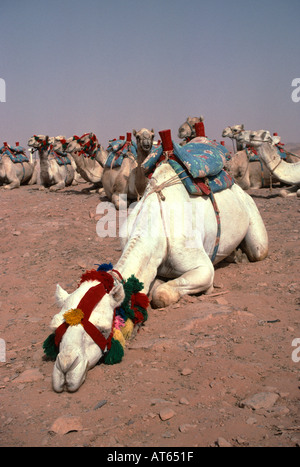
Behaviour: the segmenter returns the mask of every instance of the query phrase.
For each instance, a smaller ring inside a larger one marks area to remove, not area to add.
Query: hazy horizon
[[[178,141],[177,130],[187,117],[204,115],[206,132],[209,137],[221,140],[223,127],[243,123],[246,129],[265,129],[279,134],[285,143],[300,143],[300,104],[292,101],[292,81],[300,76],[299,56],[300,30],[299,26],[300,0],[209,1],[191,0],[184,3],[178,0],[111,0],[107,2],[100,0],[0,0],[1,29],[0,52],[0,77],[6,83],[6,102],[0,102],[0,145],[4,140],[13,145],[17,140],[24,146],[33,134],[63,135],[67,137],[89,131],[94,132],[105,147],[110,139],[143,127],[154,128],[157,140],[159,130],[171,128],[173,140]],[[230,146],[230,139],[225,139],[226,145]]]

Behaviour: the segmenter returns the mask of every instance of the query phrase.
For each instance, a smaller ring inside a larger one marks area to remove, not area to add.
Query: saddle
[[[108,155],[107,159],[105,163],[105,167],[112,168],[120,167],[122,165],[123,161],[126,156],[128,152],[131,152],[136,160],[137,156],[137,147],[135,142],[130,141],[130,142],[124,140],[118,139],[120,140],[111,140],[107,148]]]
[[[201,196],[219,192],[232,186],[234,182],[233,178],[224,170],[225,163],[230,159],[230,155],[224,146],[212,140],[206,140],[205,143],[191,142],[183,146],[181,146],[173,142],[173,151],[169,154],[168,152],[164,152],[162,146],[159,147],[149,155],[142,165],[149,179],[157,167],[163,162],[168,162],[174,170],[181,180],[189,194]]]
[[[51,154],[59,166],[62,166],[71,165],[71,161],[69,158],[67,153],[63,152],[57,152],[52,149],[50,149],[49,153],[49,157]]]
[[[5,145],[7,146],[2,146],[0,149],[0,158],[2,154],[3,155],[8,155],[13,163],[18,163],[29,162],[29,158],[26,154],[26,150],[24,147],[20,146],[11,146]]]

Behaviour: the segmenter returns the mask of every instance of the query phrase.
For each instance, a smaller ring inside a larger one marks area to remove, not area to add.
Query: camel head
[[[185,140],[189,140],[195,137],[196,137],[195,124],[199,122],[203,122],[204,120],[204,116],[200,116],[199,118],[197,117],[188,117],[186,121],[179,127],[178,132],[178,137],[181,139]]]
[[[137,146],[138,150],[140,149],[142,153],[144,153],[148,155],[151,151],[154,137],[155,134],[153,129],[150,130],[143,128],[138,131],[138,133],[134,128],[133,130],[133,134],[136,139]]]
[[[56,295],[57,304],[62,307],[60,312],[53,317],[50,326],[55,333],[55,345],[59,352],[57,355],[53,371],[53,389],[57,392],[61,392],[65,389],[70,392],[76,391],[85,380],[87,371],[95,366],[111,344],[115,308],[123,302],[125,295],[123,285],[115,273],[111,272],[91,270],[82,275],[80,286],[70,295],[57,284]]]
[[[67,149],[68,145],[72,138],[66,139],[65,136],[61,136],[61,135],[53,138],[53,151],[61,153],[66,152],[66,147]]]
[[[223,130],[222,134],[222,138],[223,137],[235,138],[236,140],[237,135],[244,131],[244,124],[239,124],[241,125],[236,125],[227,127]]]
[[[36,149],[43,149],[49,147],[52,143],[53,145],[53,138],[48,136],[42,135],[35,135],[31,137],[28,142],[28,146],[32,147]]]
[[[99,144],[95,134],[93,133],[86,133],[79,137],[75,135],[73,137],[70,141],[66,150],[69,153],[75,151],[87,154],[87,155],[92,156],[97,150],[99,146]]]
[[[279,143],[281,139],[279,136],[272,136],[269,131],[263,130],[258,130],[260,131],[255,131],[251,132],[250,136],[250,140],[251,146],[255,147],[259,147],[264,143],[270,143],[271,145],[275,145]]]

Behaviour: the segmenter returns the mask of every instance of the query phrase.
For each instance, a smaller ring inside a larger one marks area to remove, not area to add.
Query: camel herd
[[[126,288],[129,279],[142,283],[143,293],[148,295],[153,307],[166,307],[175,303],[185,294],[212,293],[214,280],[214,266],[229,256],[239,247],[251,261],[262,261],[268,254],[268,234],[262,218],[254,201],[246,190],[251,187],[263,187],[262,179],[268,181],[273,177],[292,186],[290,191],[299,193],[300,177],[300,163],[282,159],[278,138],[270,135],[268,131],[245,131],[242,125],[224,128],[223,135],[236,140],[237,152],[231,156],[222,144],[206,138],[203,117],[187,119],[179,128],[178,135],[182,140],[181,146],[173,142],[170,130],[160,131],[161,143],[154,141],[154,130],[141,129],[132,133],[136,141],[132,141],[132,135],[111,141],[107,150],[102,147],[94,133],[88,133],[67,139],[61,136],[53,138],[37,134],[29,139],[28,145],[40,155],[36,162],[12,161],[8,145],[3,145],[0,163],[0,180],[6,189],[15,188],[23,183],[35,183],[53,192],[77,182],[79,177],[91,183],[93,188],[102,189],[117,209],[127,208],[127,200],[138,200],[120,230],[122,253],[115,267],[103,264],[104,270],[91,271],[90,280],[82,280],[74,292],[70,293],[57,286],[57,302],[61,309],[53,318],[50,326],[53,334],[44,342],[52,342],[55,359],[52,382],[55,391],[76,391],[85,380],[88,371],[110,350],[111,341],[123,346],[128,335],[128,320],[122,324],[122,308],[125,302],[131,304],[132,319],[129,327],[133,328],[135,319],[133,299]],[[78,310],[78,303],[89,303],[89,318],[85,319],[83,310]],[[107,345],[99,346],[94,334],[99,332]],[[257,156],[258,177],[256,168],[252,169],[251,154]],[[197,190],[197,196],[190,193],[183,181]],[[66,322],[69,313],[77,315],[75,322]],[[32,173],[25,173],[29,166]]]
[[[56,191],[76,183],[81,179],[92,184],[90,189],[103,189],[107,197],[119,209],[122,202],[121,194],[126,194],[129,200],[140,199],[149,180],[144,176],[143,163],[151,151],[157,146],[153,145],[154,137],[154,131],[143,128],[139,131],[133,130],[136,143],[131,142],[131,133],[127,133],[127,139],[121,140],[120,150],[114,152],[117,159],[121,150],[123,154],[126,147],[126,157],[122,158],[122,163],[114,167],[107,164],[108,158],[113,151],[114,145],[110,143],[107,149],[102,146],[93,133],[86,133],[80,137],[74,136],[68,139],[62,136],[52,137],[41,135],[34,135],[29,139],[28,144],[30,152],[38,152],[39,157],[35,160],[30,162],[28,158],[21,161],[13,161],[10,156],[14,151],[6,142],[0,150],[0,185],[5,189],[13,189],[25,184],[31,185],[36,184],[41,188],[47,188],[51,191]],[[300,183],[300,165],[292,154],[283,150],[279,136],[273,136],[267,131],[248,131],[244,129],[244,125],[234,125],[223,130],[222,136],[230,138],[236,144],[236,151],[230,158],[225,168],[233,177],[236,183],[244,189],[267,187],[279,181],[292,187],[281,191],[281,196],[300,194],[298,187]],[[178,136],[182,141],[182,146],[197,136],[195,128],[201,124],[202,130],[199,136],[205,137],[204,116],[199,117],[188,117],[178,130]]]

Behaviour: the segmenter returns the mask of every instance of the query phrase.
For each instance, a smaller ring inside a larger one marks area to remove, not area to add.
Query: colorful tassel
[[[44,342],[43,345],[44,352],[47,357],[53,360],[55,360],[59,352],[55,344],[55,333],[51,333]]]
[[[80,324],[82,320],[84,317],[84,313],[79,309],[71,309],[63,314],[65,321],[68,325],[73,326]]]
[[[118,363],[120,363],[124,355],[124,350],[120,342],[119,341],[112,338],[111,345],[111,347],[109,351],[104,358],[104,363],[108,365],[112,365]]]

